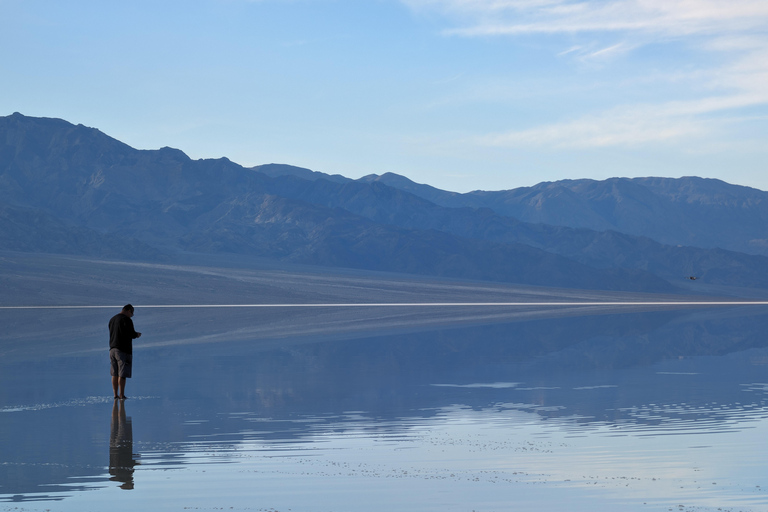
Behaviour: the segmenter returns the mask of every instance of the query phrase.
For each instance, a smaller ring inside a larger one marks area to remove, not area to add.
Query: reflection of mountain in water
[[[768,405],[766,380],[768,316],[753,307],[560,318],[331,341],[287,340],[277,348],[243,342],[179,345],[137,351],[135,376],[129,386],[134,396],[147,395],[154,398],[131,400],[131,412],[143,428],[134,442],[140,444],[144,469],[180,467],[196,443],[206,441],[235,445],[244,439],[278,442],[312,439],[315,434],[359,429],[406,434],[413,425],[424,425],[462,410],[482,411],[500,422],[514,422],[524,412],[551,428],[633,435],[738,429],[748,421],[764,414]],[[1,437],[20,441],[4,448],[0,468],[0,494],[34,493],[45,483],[47,491],[87,489],[89,480],[102,483],[111,478],[104,463],[110,444],[105,422],[113,400],[78,403],[53,400],[49,394],[63,390],[71,397],[110,393],[104,353],[92,358],[31,361],[0,368],[3,404],[10,404],[11,392],[52,406],[2,411]],[[120,480],[140,484],[139,472]],[[110,467],[134,467],[110,462]]]
[[[459,403],[480,408],[502,402],[522,402],[555,407],[539,413],[546,417],[579,414],[589,418],[606,418],[605,408],[639,410],[647,404],[744,403],[744,394],[738,384],[747,383],[745,371],[733,374],[719,368],[723,363],[719,356],[767,347],[768,317],[747,308],[689,313],[663,312],[555,319],[470,327],[333,342],[293,344],[280,349],[259,351],[238,345],[221,354],[222,346],[189,348],[201,354],[164,371],[162,388],[173,389],[174,400],[212,400],[220,411],[234,407],[270,416],[317,415],[366,410],[372,417],[395,418]],[[196,386],[175,386],[188,373],[208,376]],[[175,350],[152,350],[154,360],[173,360]],[[460,387],[471,383],[515,382],[515,386]],[[627,414],[627,421],[643,421],[642,414]]]
[[[83,491],[94,488],[93,480],[87,477],[101,473],[105,466],[105,453],[93,445],[103,439],[106,443],[109,430],[105,427],[104,420],[109,414],[109,410],[100,411],[96,408],[77,403],[65,404],[46,403],[42,408],[15,412],[0,412],[0,439],[2,446],[0,469],[0,501],[29,501],[24,493],[49,493]],[[41,500],[47,497],[36,494],[34,500]],[[18,495],[10,498],[2,497],[8,493]],[[62,499],[52,495],[49,499]]]

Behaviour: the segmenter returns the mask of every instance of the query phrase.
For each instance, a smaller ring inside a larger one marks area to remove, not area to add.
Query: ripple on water
[[[92,396],[84,398],[58,402],[7,406],[0,409],[0,413],[10,413],[28,411],[36,411],[67,407],[79,407],[97,404],[102,404],[113,403],[115,399],[113,397],[99,396]],[[129,397],[131,401],[154,398],[148,396],[144,397]]]

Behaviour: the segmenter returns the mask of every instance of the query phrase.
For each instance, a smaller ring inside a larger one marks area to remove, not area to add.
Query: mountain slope
[[[226,254],[244,254],[314,264],[559,286],[614,289],[669,290],[669,284],[650,273],[618,269],[599,269],[523,244],[467,239],[439,230],[405,227],[377,221],[322,201],[304,200],[295,193],[283,194],[287,183],[259,172],[242,168],[226,159],[193,161],[180,151],[169,148],[152,151],[138,151],[94,129],[53,119],[31,118],[16,114],[0,119],[0,204],[8,209],[9,226],[1,233],[3,246],[32,251],[50,250],[50,234],[38,224],[30,229],[20,212],[61,223],[62,231],[82,229],[93,237],[87,244],[76,237],[65,237],[57,251],[95,254],[99,243],[103,254],[122,254],[120,242],[134,240],[170,254],[178,250]],[[325,186],[326,180],[309,181],[293,179],[292,190],[313,182]],[[144,248],[148,260],[157,256],[151,249]]]
[[[0,238],[3,250],[65,254],[73,254],[105,258],[135,260],[153,260],[162,259],[162,253],[154,248],[133,238],[120,236],[115,234],[104,234],[89,229],[67,224],[41,210],[0,204]]]
[[[613,230],[628,234],[647,237],[667,245],[687,245],[705,248],[719,248],[753,254],[768,255],[768,193],[754,188],[732,185],[719,180],[693,177],[678,178],[614,178],[602,181],[584,179],[542,183],[535,186],[502,191],[477,191],[464,194],[442,191],[426,185],[417,184],[401,176],[387,174],[362,178],[368,182],[377,181],[409,192],[446,207],[490,208],[499,214],[528,222],[597,230]]]
[[[522,244],[572,259],[591,267],[630,269],[651,273],[674,281],[696,276],[705,282],[735,286],[756,287],[768,287],[768,258],[729,251],[665,245],[645,237],[639,237],[612,231],[598,231],[524,222],[500,215],[487,208],[444,208],[424,199],[374,180],[332,182],[316,177],[311,182],[285,174],[269,185],[272,192],[279,195],[333,208],[341,208],[380,223],[411,229],[439,231],[467,239],[506,244]]]
[[[523,222],[485,207],[444,207],[417,195],[424,194],[446,198],[463,195],[445,192],[393,175],[353,180],[274,163],[248,170],[226,159],[193,161],[180,151],[171,148],[149,151],[136,150],[96,130],[60,120],[33,118],[16,114],[0,119],[0,213],[7,222],[0,231],[2,247],[20,250],[152,259],[171,256],[179,251],[255,256],[299,263],[570,287],[654,291],[671,290],[668,280],[675,282],[696,275],[705,284],[768,288],[768,258],[721,250],[666,245],[652,239],[619,232]],[[658,194],[634,182],[618,180],[614,189],[644,200],[635,202],[651,209],[641,215],[651,217]],[[565,192],[572,204],[590,202],[571,190]],[[742,200],[734,187],[735,204]]]

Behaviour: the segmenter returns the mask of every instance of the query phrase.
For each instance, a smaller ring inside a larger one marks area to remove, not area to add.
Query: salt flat
[[[105,316],[129,301],[137,308],[136,322],[147,335],[136,341],[136,348],[247,339],[260,343],[271,343],[284,338],[316,340],[346,336],[366,331],[411,331],[449,325],[502,322],[572,315],[604,314],[614,312],[610,306],[589,304],[566,306],[540,303],[633,302],[702,301],[702,296],[663,295],[559,289],[454,280],[444,280],[401,275],[279,265],[267,262],[247,268],[240,266],[211,266],[103,261],[60,256],[4,253],[0,256],[0,321],[4,327],[0,355],[7,358],[37,357],[49,350],[72,354],[103,349]],[[331,308],[233,308],[223,311],[214,307],[231,305],[335,305]],[[669,305],[638,304],[631,309],[638,311],[669,308]],[[354,307],[361,304],[403,304],[400,308]],[[537,303],[537,306],[491,306],[487,303]],[[448,307],[416,307],[436,303],[467,304]],[[50,306],[75,309],[37,309]],[[178,308],[183,305],[212,307]]]
[[[713,299],[700,296],[662,296],[547,289],[351,272],[317,273],[317,269],[265,266],[247,269],[223,265],[148,265],[5,253],[2,260],[2,307],[30,306],[44,309],[0,309],[0,510],[60,511],[150,510],[463,511],[549,510],[660,511],[768,510],[768,485],[764,437],[768,429],[768,354],[766,305],[669,305]],[[136,342],[134,378],[129,381],[126,402],[112,400],[106,353],[106,323],[115,308],[129,301],[137,305],[136,327],[145,334]],[[652,302],[634,306],[416,306],[421,303],[545,302]],[[334,307],[145,308],[141,305],[315,304]],[[367,303],[403,304],[384,307],[358,306]]]

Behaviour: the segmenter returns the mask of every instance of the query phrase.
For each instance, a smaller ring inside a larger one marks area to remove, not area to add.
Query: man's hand
[[[138,335],[136,336],[137,338],[141,337],[142,333],[138,332],[136,334]]]

